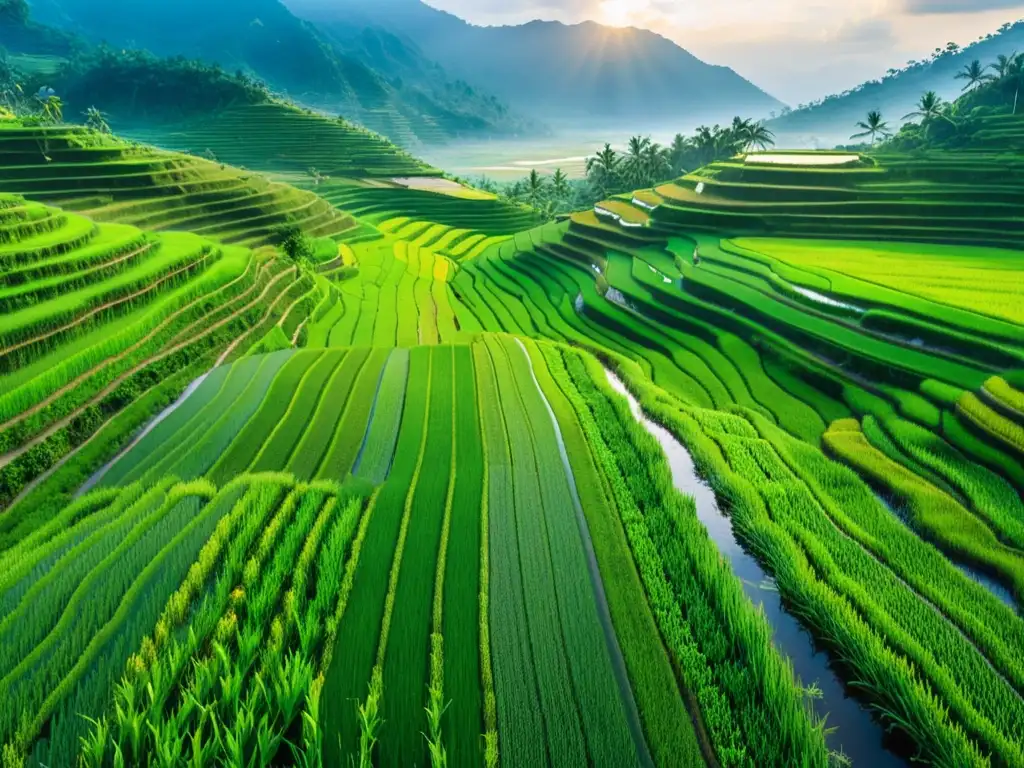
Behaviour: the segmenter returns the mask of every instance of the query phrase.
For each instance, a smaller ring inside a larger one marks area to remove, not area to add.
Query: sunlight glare
[[[622,27],[629,26],[633,21],[636,4],[631,0],[603,0],[600,9],[600,22],[609,26]]]

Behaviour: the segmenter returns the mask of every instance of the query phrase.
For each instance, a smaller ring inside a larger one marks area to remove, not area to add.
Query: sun
[[[637,4],[632,0],[602,0],[600,8],[600,22],[608,26],[623,27],[628,26],[633,22],[634,14]]]

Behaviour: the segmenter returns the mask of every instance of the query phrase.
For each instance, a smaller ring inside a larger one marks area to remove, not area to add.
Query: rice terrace
[[[0,0],[0,768],[403,767],[823,768],[911,766],[1024,768],[1024,104],[1024,21],[793,110],[726,67],[711,67],[647,29],[631,4],[605,0],[586,23],[470,24],[416,0],[152,0]],[[420,158],[465,155],[484,168],[491,140],[504,156],[531,157],[531,146],[573,146],[572,121],[609,133],[568,170],[542,158],[503,179],[457,176]],[[649,112],[609,69],[648,73]],[[681,126],[671,141],[646,135],[656,119]],[[669,105],[659,67],[686,90]],[[616,142],[620,121],[633,119],[640,133]],[[512,74],[506,48],[530,52]]]

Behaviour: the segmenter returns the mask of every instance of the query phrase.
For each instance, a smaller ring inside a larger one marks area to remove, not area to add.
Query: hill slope
[[[375,70],[374,57],[351,55],[323,37],[312,26],[296,18],[278,0],[229,0],[212,5],[201,0],[148,2],[143,13],[133,0],[34,0],[33,15],[40,22],[79,33],[94,44],[105,41],[117,47],[139,47],[161,56],[184,56],[218,64],[230,70],[240,69],[253,72],[292,98],[333,111],[339,111],[377,131],[387,134],[396,115],[413,124],[412,140],[440,141],[467,133],[515,133],[525,126],[491,97],[467,91],[462,84],[451,83],[437,67],[419,54],[399,51],[400,57],[415,67],[428,70],[416,85]],[[393,40],[388,43],[393,50],[404,45]]]
[[[521,111],[553,120],[599,115],[608,122],[629,122],[678,119],[701,120],[725,119],[739,112],[762,114],[780,106],[778,102],[728,68],[708,65],[661,36],[645,30],[608,28],[591,22],[575,25],[538,21],[519,26],[478,27],[415,0],[287,0],[288,7],[331,33],[359,24],[374,23],[408,37],[452,74],[496,94]]]
[[[977,58],[984,67],[994,62],[999,55],[1009,56],[1016,51],[1024,50],[1024,22],[1011,25],[1005,25],[999,32],[962,49],[945,51],[941,54],[902,69],[892,69],[884,78],[865,83],[848,92],[828,96],[819,103],[793,112],[769,122],[769,128],[782,137],[814,137],[826,144],[845,143],[854,131],[854,125],[871,110],[880,110],[892,128],[902,116],[911,112],[923,93],[933,90],[948,101],[962,93],[965,82],[954,78],[956,74]]]

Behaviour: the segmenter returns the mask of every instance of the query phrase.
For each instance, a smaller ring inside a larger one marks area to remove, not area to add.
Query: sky
[[[610,25],[645,27],[671,39],[709,63],[727,65],[779,99],[794,106],[884,75],[886,70],[926,56],[935,48],[951,41],[964,45],[1008,22],[1024,17],[1024,0],[426,0],[431,5],[453,13],[475,24],[516,24],[535,19],[556,20],[573,23],[589,19]]]

